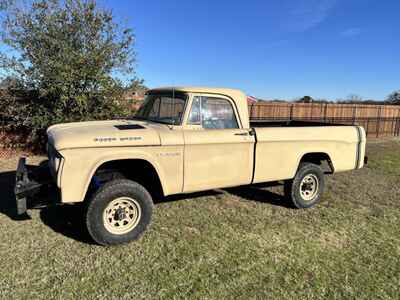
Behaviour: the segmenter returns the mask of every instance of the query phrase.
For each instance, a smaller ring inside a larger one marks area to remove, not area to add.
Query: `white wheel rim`
[[[140,206],[136,200],[129,197],[120,197],[110,202],[104,210],[103,215],[103,223],[106,230],[113,234],[121,235],[129,232],[135,228],[139,222],[141,215],[141,210]]]
[[[318,192],[319,186],[319,182],[317,176],[313,174],[307,174],[302,180],[300,186],[300,192],[301,196],[304,201],[311,201],[314,199]]]

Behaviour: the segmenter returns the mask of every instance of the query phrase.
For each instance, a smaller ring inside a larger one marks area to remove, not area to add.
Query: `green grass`
[[[387,174],[392,175],[400,176],[400,141],[397,140],[392,143],[382,143],[379,145],[380,151],[373,152],[374,158],[370,163],[370,167],[383,172]]]
[[[236,299],[263,298],[320,299],[324,298],[399,299],[400,292],[400,144],[397,140],[382,141],[368,144],[369,165],[364,169],[328,177],[327,189],[322,201],[317,207],[306,210],[295,210],[285,206],[281,187],[265,188],[239,188],[174,198],[156,205],[152,226],[139,241],[119,247],[105,248],[92,244],[84,230],[79,209],[75,207],[56,207],[30,211],[30,220],[16,220],[9,209],[13,173],[5,171],[14,167],[15,159],[0,162],[3,172],[0,176],[3,203],[0,212],[0,269],[0,299],[17,298],[101,298],[114,299],[153,298]]]

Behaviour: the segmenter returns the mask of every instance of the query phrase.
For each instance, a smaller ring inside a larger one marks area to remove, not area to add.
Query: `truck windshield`
[[[173,125],[180,125],[182,121],[182,117],[184,110],[185,104],[188,98],[187,94],[179,92],[172,92],[152,93],[147,95],[142,105],[139,109],[134,117],[140,119],[161,123]]]

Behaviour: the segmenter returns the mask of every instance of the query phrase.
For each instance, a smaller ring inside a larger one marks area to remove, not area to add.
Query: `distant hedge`
[[[39,151],[43,150],[46,143],[46,129],[51,125],[59,123],[91,120],[108,119],[124,116],[131,113],[129,102],[121,101],[122,93],[115,93],[115,90],[109,97],[106,92],[98,95],[93,95],[87,100],[88,104],[83,109],[77,106],[56,101],[51,98],[42,96],[36,91],[29,91],[10,89],[0,94],[0,122],[1,130],[6,138],[2,142],[3,146],[15,148],[28,148],[32,150]]]

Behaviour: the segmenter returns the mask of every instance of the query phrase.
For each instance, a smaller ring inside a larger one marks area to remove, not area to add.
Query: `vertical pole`
[[[378,139],[380,131],[381,115],[381,107],[379,107],[378,114],[377,125],[376,136]]]
[[[392,130],[390,134],[393,136],[395,136],[395,134],[397,126],[397,119],[394,117],[393,116],[392,123]]]
[[[290,106],[290,112],[289,119],[290,121],[293,120],[293,103],[291,103]]]
[[[393,117],[391,119],[391,126],[390,135],[394,135],[393,133],[395,132],[396,124],[396,119],[397,118]]]
[[[400,108],[398,111],[397,122],[396,120],[397,128],[397,133],[396,131],[395,136],[399,136],[400,134]]]
[[[400,118],[398,118],[397,121],[397,135],[395,136],[400,136]]]
[[[366,136],[370,135],[369,134],[369,125],[370,119],[368,116],[367,121],[366,132]]]
[[[250,115],[249,119],[251,120],[253,117],[253,116],[254,102],[253,104],[252,102],[250,109]]]
[[[325,103],[324,112],[324,122],[326,122],[327,116],[327,109],[328,103]]]
[[[357,107],[355,104],[353,107],[352,122],[352,124],[355,125],[356,115]]]
[[[323,121],[323,117],[324,103],[321,103],[321,105],[319,115],[319,121],[322,122]]]

